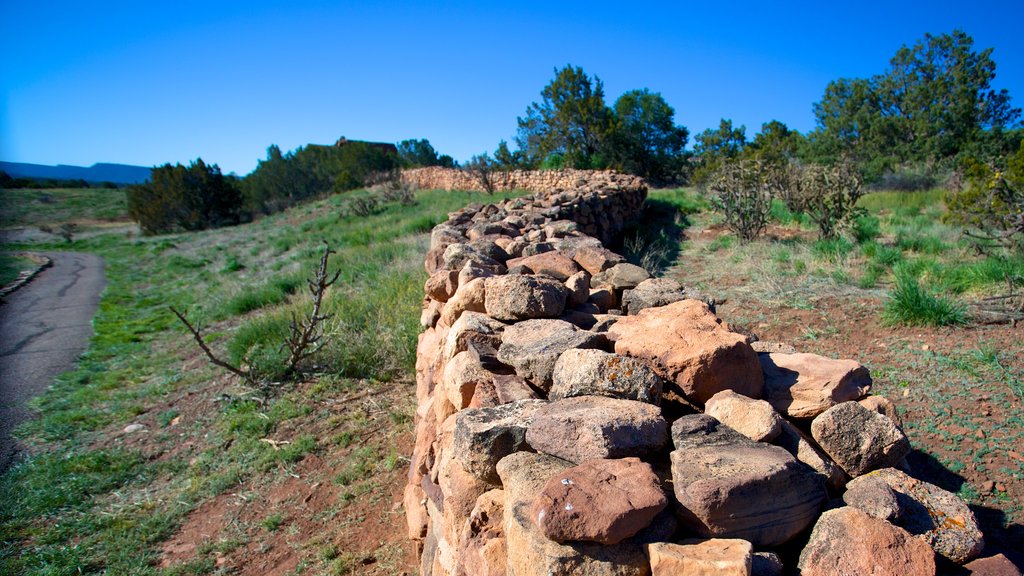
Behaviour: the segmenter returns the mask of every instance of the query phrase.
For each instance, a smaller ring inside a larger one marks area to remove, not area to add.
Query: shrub
[[[773,193],[776,185],[770,167],[763,162],[750,160],[741,160],[726,164],[715,172],[711,178],[708,188],[712,195],[712,205],[724,215],[726,226],[744,241],[752,240],[762,233],[767,224],[768,218],[771,213]]]
[[[1018,151],[1007,159],[1005,168],[968,160],[965,172],[967,184],[963,189],[950,193],[947,197],[948,212],[947,221],[963,227],[966,235],[977,241],[984,246],[997,246],[1024,251],[1024,141]]]
[[[863,215],[864,211],[856,207],[858,199],[863,195],[862,179],[851,162],[841,161],[831,165],[807,165],[798,169],[790,193],[796,195],[800,208],[810,216],[818,226],[821,239],[837,237],[841,228],[850,226],[856,217]]]
[[[891,299],[886,303],[882,319],[888,324],[926,325],[933,326],[964,325],[967,321],[966,312],[962,306],[945,297],[934,294],[921,287],[916,278],[909,274],[901,273],[896,276],[896,286],[891,295]]]
[[[201,158],[187,166],[166,164],[152,170],[150,182],[129,187],[127,191],[128,210],[130,217],[137,221],[145,234],[156,234],[181,230],[192,231],[227,225],[238,224],[240,220],[241,195],[233,179],[224,177],[216,164],[206,165]]]

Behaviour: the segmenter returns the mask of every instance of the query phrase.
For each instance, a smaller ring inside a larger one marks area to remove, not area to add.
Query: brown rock
[[[594,396],[584,396],[558,400],[536,409],[525,439],[535,450],[577,463],[595,459],[635,456],[643,458],[659,451],[668,441],[668,425],[662,416],[659,408],[647,403]]]
[[[703,301],[714,311],[715,300],[695,290],[684,288],[679,282],[666,278],[650,278],[641,282],[633,289],[623,291],[622,299],[622,310],[630,315],[635,315],[644,309],[663,306],[686,299],[693,299]]]
[[[617,301],[613,292],[606,289],[591,289],[588,301],[596,305],[601,311],[605,311],[615,308],[617,305]]]
[[[428,518],[426,508],[426,496],[421,487],[417,484],[408,484],[405,488],[403,498],[403,507],[405,511],[409,539],[418,540],[422,540],[426,537]]]
[[[781,414],[794,418],[812,418],[841,402],[859,399],[871,389],[871,378],[866,368],[852,360],[835,360],[813,354],[800,353],[794,354],[770,353],[758,355],[764,374],[764,398]]]
[[[549,480],[535,500],[531,511],[533,520],[546,537],[557,542],[574,541],[591,541],[603,544],[615,544],[636,534],[651,523],[656,515],[667,506],[668,500],[661,488],[659,480],[650,465],[634,457],[615,460],[590,460],[560,473]]]
[[[497,320],[514,321],[536,318],[556,318],[563,312],[569,290],[560,282],[549,278],[521,275],[505,275],[485,279],[488,297],[485,302],[486,313]]]
[[[759,546],[771,547],[787,541],[813,523],[826,497],[826,491],[820,476],[798,462],[786,451],[777,447],[753,441],[704,414],[680,417],[672,426],[672,436],[676,449],[671,454],[672,477],[680,521],[686,527],[705,537],[741,538]]]
[[[517,374],[528,380],[543,391],[550,390],[555,365],[559,356],[567,350],[578,348],[598,348],[606,344],[604,335],[580,330],[576,326],[561,320],[529,320],[509,326],[504,331],[497,357],[500,361],[514,368]]]
[[[444,303],[455,294],[459,284],[458,280],[459,272],[452,270],[439,270],[430,276],[426,282],[424,288],[426,294],[436,301]]]
[[[762,400],[755,400],[728,390],[724,390],[711,397],[705,405],[705,413],[715,418],[724,424],[757,442],[770,442],[780,434],[782,426],[782,419],[768,403]]]
[[[536,274],[543,274],[557,279],[564,282],[582,269],[567,255],[559,251],[551,251],[543,253],[514,259],[507,261],[507,267],[525,266]]]
[[[970,576],[1021,576],[1021,570],[1003,554],[998,554],[994,556],[974,560],[963,566],[970,571]]]
[[[579,271],[569,277],[566,281],[566,286],[569,290],[568,305],[573,308],[581,306],[587,303],[590,296],[590,274],[585,271]]]
[[[851,507],[843,507],[825,512],[818,520],[810,536],[810,540],[800,555],[798,566],[801,576],[860,576],[868,574],[887,574],[903,576],[934,576],[936,570],[934,552],[925,542],[912,536],[904,530],[894,526],[885,521],[873,518],[861,511]]]
[[[507,325],[489,317],[485,314],[473,311],[464,311],[447,332],[444,339],[443,353],[441,357],[444,362],[449,361],[458,353],[472,349],[478,349],[482,346],[497,349],[501,341],[501,335]]]
[[[642,267],[623,262],[615,265],[603,271],[594,274],[592,280],[592,285],[596,287],[602,287],[617,291],[634,288],[642,282],[651,277],[649,272]]]
[[[513,374],[493,374],[490,380],[477,384],[469,404],[470,408],[492,407],[521,400],[538,399],[538,395],[526,382],[523,378]]]
[[[639,315],[622,318],[609,329],[608,336],[615,344],[615,353],[639,358],[652,367],[659,375],[675,384],[684,396],[702,405],[713,395],[723,390],[731,390],[752,398],[760,398],[763,378],[757,356],[743,336],[729,331],[727,326],[710,311],[706,304],[695,300],[684,300],[662,307],[643,310]]]
[[[652,576],[750,576],[751,572],[753,550],[750,542],[739,539],[710,539],[706,540],[688,539],[677,544],[665,543],[647,544],[646,549],[651,562]]]
[[[646,576],[650,574],[648,561],[640,546],[630,539],[614,545],[605,545],[589,542],[569,542],[560,544],[546,538],[532,521],[531,507],[533,500],[549,479],[571,467],[570,463],[551,456],[524,452],[518,452],[505,457],[498,463],[497,470],[506,493],[503,525],[508,551],[508,574],[518,576]]]
[[[446,397],[456,410],[461,410],[468,407],[473,397],[478,384],[492,380],[493,374],[484,368],[476,355],[469,351],[465,351],[458,354],[445,366],[442,381]]]
[[[894,523],[928,543],[937,553],[958,564],[962,564],[978,556],[984,547],[984,539],[973,512],[960,497],[933,484],[916,479],[894,468],[884,468],[853,480],[847,490],[854,490],[862,483],[883,482],[896,493],[899,502],[900,512]]]
[[[485,279],[479,278],[459,287],[451,298],[445,304],[441,314],[441,321],[451,327],[465,311],[485,312]]]
[[[610,268],[616,264],[624,261],[623,257],[604,248],[590,247],[583,247],[576,250],[574,254],[574,260],[585,270],[593,276]]]
[[[553,385],[549,393],[550,400],[580,396],[602,396],[659,404],[663,387],[663,380],[643,363],[635,359],[594,349],[570,349],[560,355],[554,367],[553,376]]]
[[[906,436],[889,418],[865,408],[853,400],[833,406],[815,418],[811,425],[812,436],[821,448],[850,476],[855,477],[877,469],[896,466],[910,451],[910,443]]]
[[[505,494],[503,490],[496,489],[484,493],[478,498],[460,537],[458,549],[456,574],[468,576],[504,576],[506,572],[507,550],[502,528],[503,523]]]
[[[879,413],[888,417],[899,427],[903,430],[903,424],[902,419],[898,412],[894,403],[884,396],[878,395],[871,395],[858,400],[861,405],[868,409]]]

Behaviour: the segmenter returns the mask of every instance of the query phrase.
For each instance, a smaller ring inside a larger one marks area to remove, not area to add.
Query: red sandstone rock
[[[914,537],[904,530],[879,519],[873,518],[861,511],[849,506],[825,512],[816,523],[808,543],[800,554],[798,566],[801,576],[862,576],[867,574],[909,576],[934,576],[936,569],[933,550],[923,541]]]
[[[454,270],[439,270],[430,276],[425,283],[424,289],[426,294],[435,300],[443,303],[453,296],[459,285],[459,273]]]
[[[861,398],[871,389],[871,378],[866,368],[852,360],[836,360],[813,354],[800,353],[794,354],[770,353],[758,355],[764,374],[764,398],[782,414],[794,418],[812,418],[838,403]]]
[[[656,543],[647,545],[646,549],[651,562],[652,576],[750,576],[753,556],[752,543],[739,539],[714,539],[702,540],[688,539],[677,544],[667,543]]]
[[[593,276],[610,268],[616,264],[624,262],[624,257],[604,248],[584,247],[577,250],[574,254],[573,258],[581,267]]]
[[[731,390],[752,398],[760,398],[764,379],[757,357],[743,335],[728,331],[727,325],[710,312],[707,304],[694,300],[684,300],[662,307],[643,310],[639,315],[624,317],[608,330],[608,337],[615,342],[615,352],[641,359],[667,380],[674,383],[686,397],[703,405],[711,396],[723,390]]]
[[[998,554],[994,556],[975,560],[968,563],[964,566],[969,572],[971,576],[1021,576],[1021,570],[1015,565],[1003,554]]]
[[[579,266],[566,254],[559,251],[552,251],[514,259],[507,261],[508,269],[517,266],[524,266],[528,268],[535,274],[543,274],[557,279],[563,282],[581,270]]]
[[[535,500],[531,511],[533,520],[546,537],[557,542],[574,541],[591,541],[603,544],[615,544],[634,535],[649,525],[657,514],[667,506],[668,500],[661,488],[659,479],[650,466],[636,458],[589,460],[580,465],[563,471],[549,480]]]
[[[780,434],[782,426],[782,419],[768,403],[762,400],[755,400],[728,390],[724,390],[711,397],[705,405],[705,413],[715,418],[724,424],[757,442],[770,442]]]

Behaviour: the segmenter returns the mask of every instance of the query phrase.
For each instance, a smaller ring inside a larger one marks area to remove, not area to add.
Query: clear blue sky
[[[726,117],[746,126],[749,138],[768,120],[778,119],[803,132],[814,127],[811,108],[831,79],[880,74],[899,46],[960,27],[974,38],[978,49],[993,47],[998,66],[995,87],[1009,89],[1016,106],[1024,105],[1024,3],[1018,1],[775,3],[703,2],[440,2],[192,1],[82,2],[9,0],[0,4],[0,160],[85,165],[100,161],[145,165],[190,161],[199,156],[229,172],[249,173],[272,142],[287,150],[309,143],[333,143],[338,137],[393,142],[408,138],[428,138],[438,150],[462,160],[513,138],[517,119],[559,68],[571,62],[603,80],[609,105],[626,90],[646,87],[661,94],[676,109],[676,121],[696,133]]]

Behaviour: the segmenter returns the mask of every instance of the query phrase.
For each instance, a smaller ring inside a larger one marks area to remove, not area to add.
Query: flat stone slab
[[[646,403],[595,396],[582,396],[553,401],[535,413],[526,437],[529,444],[538,451],[577,463],[592,459],[621,458],[633,456],[644,458],[661,450],[668,443],[668,426],[658,407]]]

